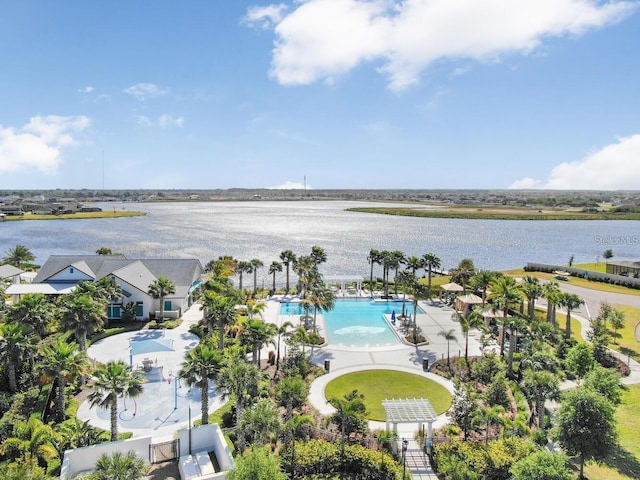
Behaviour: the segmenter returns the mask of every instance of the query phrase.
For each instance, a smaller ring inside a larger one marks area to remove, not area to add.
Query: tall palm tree
[[[58,338],[57,342],[51,345],[45,346],[42,350],[42,361],[39,366],[40,376],[41,381],[48,382],[55,381],[56,385],[56,400],[55,398],[57,422],[61,422],[65,420],[66,400],[66,388],[67,382],[78,376],[88,373],[89,365],[85,352],[81,352],[75,342],[68,343],[68,334]]]
[[[239,278],[238,290],[243,291],[243,277],[244,273],[253,273],[253,268],[250,262],[246,261],[238,261],[236,267],[236,272]]]
[[[426,297],[430,298],[431,293],[429,288],[424,286],[422,283],[416,280],[411,286],[411,291],[413,299],[413,343],[416,344],[418,339],[417,334],[417,309],[419,300]]]
[[[368,262],[370,265],[370,279],[369,286],[370,294],[373,295],[373,289],[374,291],[373,284],[374,286],[373,279],[373,270],[375,264],[379,264],[381,260],[381,256],[379,251],[375,249],[371,249],[367,258]]]
[[[276,331],[277,337],[277,343],[276,350],[277,348],[276,359],[276,371],[279,369],[280,357],[281,356],[280,351],[281,340],[282,336],[288,336],[288,332],[289,328],[293,328],[293,324],[289,321],[285,321],[278,327]]]
[[[103,326],[106,316],[106,304],[102,301],[96,300],[87,294],[82,294],[78,295],[73,293],[60,298],[60,321],[61,325],[65,331],[72,331],[81,351],[86,351],[87,336]]]
[[[410,256],[405,259],[406,267],[415,276],[417,270],[424,268],[425,264],[423,258],[415,256]]]
[[[12,265],[20,269],[22,265],[28,262],[35,260],[35,256],[26,246],[18,244],[13,248],[8,250],[5,257],[2,259],[2,263]]]
[[[500,425],[504,422],[502,416],[505,412],[504,406],[499,405],[495,405],[491,407],[480,408],[477,412],[473,419],[473,424],[484,427],[485,431],[485,449],[488,443],[489,433],[491,425]]]
[[[276,273],[284,271],[283,270],[283,264],[277,261],[273,261],[269,267],[268,274],[273,276],[272,277],[272,294],[275,294],[276,290]]]
[[[228,364],[223,367],[218,374],[217,385],[224,398],[229,398],[232,394],[236,400],[235,424],[239,425],[243,410],[255,400],[259,395],[259,383],[263,376],[259,368],[254,364],[243,361],[238,361]]]
[[[316,332],[316,320],[318,311],[325,312],[331,311],[335,307],[336,295],[331,289],[322,284],[316,286],[310,291],[309,299],[314,309],[313,318],[313,331]]]
[[[528,313],[529,319],[532,323],[535,318],[535,303],[536,299],[543,295],[543,286],[538,278],[530,275],[524,277],[522,284],[522,290],[528,301]]]
[[[260,399],[243,413],[238,430],[240,439],[241,450],[243,450],[244,444],[247,438],[252,445],[264,446],[270,439],[277,438],[280,428],[279,413],[270,399]]]
[[[275,335],[277,328],[275,325],[265,323],[260,320],[252,320],[247,324],[242,334],[241,339],[242,344],[250,347],[252,351],[252,360],[256,365],[260,365],[260,351],[263,345],[271,341],[272,337]]]
[[[475,311],[470,311],[468,314],[464,315],[458,312],[456,312],[462,330],[465,336],[465,360],[468,365],[468,346],[469,334],[471,329],[484,329],[484,318],[479,312]]]
[[[290,290],[290,280],[289,282],[290,266],[296,262],[297,258],[296,254],[291,250],[286,250],[281,252],[279,257],[283,264],[286,269],[286,294],[288,294]]]
[[[259,259],[252,259],[250,262],[252,268],[253,276],[253,288],[254,294],[256,293],[257,289],[257,275],[258,269],[262,268],[265,264]]]
[[[110,410],[111,436],[111,441],[116,441],[118,437],[118,397],[121,396],[132,398],[139,396],[143,391],[144,376],[140,370],[132,370],[124,361],[110,361],[105,364],[98,364],[94,374],[95,381],[93,385],[94,391],[89,395],[88,399],[92,407],[98,407]]]
[[[464,293],[465,291],[466,293],[467,285],[470,280],[476,273],[475,267],[472,259],[466,258],[468,259],[463,259],[453,271],[452,274],[452,281],[458,283],[462,284]]]
[[[509,310],[522,300],[522,292],[514,277],[502,276],[497,278],[492,282],[490,287],[491,291],[489,297],[496,305],[501,307],[503,311],[503,318],[501,323],[500,340],[501,344],[500,355],[504,357],[504,332],[505,324],[509,316]]]
[[[219,330],[219,349],[224,350],[224,344],[225,328],[233,323],[236,317],[236,300],[232,297],[225,296],[212,291],[205,291],[201,298],[201,308],[204,312],[204,320],[209,334],[213,331],[213,327],[217,326]]]
[[[38,293],[30,293],[21,297],[19,301],[14,304],[9,308],[8,315],[9,320],[17,322],[34,330],[36,334],[42,338],[46,333],[50,324],[54,320],[55,314],[54,304],[50,302],[44,294]]]
[[[491,283],[497,276],[501,275],[501,273],[487,270],[482,270],[472,277],[470,281],[472,287],[476,289],[481,291],[482,301],[482,307],[484,308],[486,302],[487,294],[487,290]]]
[[[170,280],[165,277],[160,277],[148,286],[148,294],[155,299],[159,299],[160,305],[160,319],[157,320],[161,323],[164,319],[164,301],[165,297],[175,294],[176,290],[176,286],[174,282]]]
[[[447,342],[447,365],[450,366],[450,341],[457,341],[457,338],[455,334],[455,329],[451,329],[447,331],[445,330],[439,331],[438,335],[443,337]]]
[[[319,265],[326,262],[327,260],[327,255],[323,248],[319,246],[313,246],[311,250],[311,252],[310,256],[316,265]]]
[[[565,338],[569,339],[571,336],[571,312],[577,309],[586,302],[577,294],[566,293],[561,296],[560,305],[566,308],[566,321]]]
[[[394,292],[397,296],[398,292],[398,276],[399,268],[406,262],[404,252],[396,250],[396,251],[391,252],[391,259],[390,268],[393,268],[395,270],[394,277]]]
[[[513,373],[513,363],[514,355],[517,343],[517,334],[525,329],[527,325],[525,319],[519,317],[513,316],[515,317],[510,317],[505,321],[504,325],[508,328],[510,337],[509,338],[508,360],[507,365],[507,375],[511,377]]]
[[[432,274],[434,269],[441,268],[441,259],[432,253],[428,253],[423,255],[424,265],[427,270],[428,278],[428,287],[431,291],[432,283]]]
[[[556,318],[556,307],[559,306],[562,298],[562,293],[560,290],[559,284],[556,282],[548,282],[543,285],[543,295],[547,302],[547,321],[555,326],[557,325]]]
[[[223,353],[219,350],[212,349],[208,344],[203,342],[188,352],[186,358],[178,375],[185,380],[190,387],[195,386],[201,390],[201,420],[202,424],[208,424],[209,396],[209,382],[216,379],[225,361]]]
[[[552,372],[544,370],[533,370],[529,369],[524,373],[522,385],[527,395],[535,406],[534,410],[536,414],[539,429],[544,427],[545,405],[545,401],[558,398],[560,392],[559,387],[560,383],[558,377]]]
[[[0,324],[0,361],[4,366],[8,378],[9,390],[12,394],[18,390],[17,379],[17,375],[18,367],[25,363],[28,364],[34,350],[33,337],[28,328],[16,322],[12,322],[4,324]]]
[[[393,258],[393,253],[386,250],[380,251],[380,262],[383,268],[383,284],[384,296],[388,298],[389,292],[388,284],[389,282],[389,272],[392,267],[394,259]]]
[[[406,293],[411,290],[413,284],[417,282],[417,278],[413,272],[406,270],[401,272],[398,276],[397,281],[402,287],[403,292],[402,309],[402,317],[404,318],[406,314]]]

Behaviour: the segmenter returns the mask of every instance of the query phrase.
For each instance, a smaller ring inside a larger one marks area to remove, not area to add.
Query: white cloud
[[[182,116],[173,117],[172,115],[166,114],[162,114],[155,121],[147,116],[143,115],[139,115],[135,117],[135,120],[138,125],[145,127],[160,126],[158,127],[164,128],[173,126],[182,127],[184,124],[184,117]]]
[[[518,180],[512,183],[509,188],[578,189],[610,190],[623,189],[637,189],[640,184],[640,133],[629,137],[622,138],[616,143],[606,146],[581,160],[562,163],[553,168],[546,181],[540,181],[529,178]]]
[[[82,88],[78,91],[81,93],[90,93],[94,91],[94,87],[90,86],[87,86]]]
[[[471,59],[482,62],[499,60],[501,56],[512,53],[528,54],[536,50],[547,36],[574,36],[618,22],[633,13],[638,4],[631,1],[569,0],[302,0],[295,2],[295,8],[287,13],[281,4],[249,8],[246,18],[253,18],[253,24],[261,20],[273,23],[276,36],[270,75],[283,85],[298,85],[321,81],[333,81],[335,76],[344,74],[363,62],[372,61],[383,62],[378,71],[388,76],[391,90],[401,90],[418,82],[422,72],[437,60]]]
[[[242,22],[252,26],[258,26],[263,29],[267,29],[280,22],[283,18],[285,11],[289,8],[284,4],[280,4],[276,5],[270,5],[263,7],[252,6],[248,8],[247,13]]]
[[[66,117],[52,115],[44,117],[40,116],[32,117],[28,123],[21,128],[0,126],[0,172],[12,172],[35,169],[45,173],[54,173],[61,162],[61,149],[73,145],[75,141],[72,134],[84,131],[90,124],[90,120],[86,116]]]
[[[164,89],[154,84],[150,83],[138,83],[127,88],[122,91],[127,94],[131,95],[141,102],[145,102],[150,99],[165,95],[169,93],[169,89]]]
[[[286,182],[278,186],[270,187],[265,187],[268,189],[296,190],[309,189],[313,188],[309,185],[306,185],[306,188],[304,183],[294,182],[290,181],[286,181]]]

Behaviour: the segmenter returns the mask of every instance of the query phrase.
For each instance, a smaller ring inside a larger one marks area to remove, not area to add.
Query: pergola
[[[421,431],[424,423],[427,423],[427,445],[431,445],[432,439],[432,424],[437,418],[437,414],[435,410],[428,399],[417,399],[386,399],[382,401],[382,405],[386,413],[386,431],[389,431],[390,424],[393,424],[393,432],[397,431],[397,423],[418,423]]]
[[[336,275],[328,276],[324,275],[323,278],[325,285],[334,284],[340,284],[341,286],[340,290],[341,296],[344,296],[345,288],[346,283],[356,283],[356,290],[358,295],[360,294],[362,289],[362,285],[364,278],[360,275]]]

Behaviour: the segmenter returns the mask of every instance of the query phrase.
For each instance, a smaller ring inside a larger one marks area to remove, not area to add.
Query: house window
[[[168,300],[167,299],[164,303],[164,311],[171,311],[172,309],[172,301]]]
[[[137,317],[141,317],[144,315],[143,308],[143,303],[141,302],[137,302],[136,305],[136,315]]]
[[[71,266],[69,270],[70,274],[73,274],[74,272],[74,268],[72,267]]]
[[[122,305],[118,304],[111,304],[107,306],[107,317],[110,319],[120,319],[122,316]]]

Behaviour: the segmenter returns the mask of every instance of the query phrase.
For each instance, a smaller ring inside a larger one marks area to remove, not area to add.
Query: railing
[[[149,444],[149,461],[153,464],[160,463],[178,458],[180,450],[179,445],[179,441],[178,439],[156,444]]]

